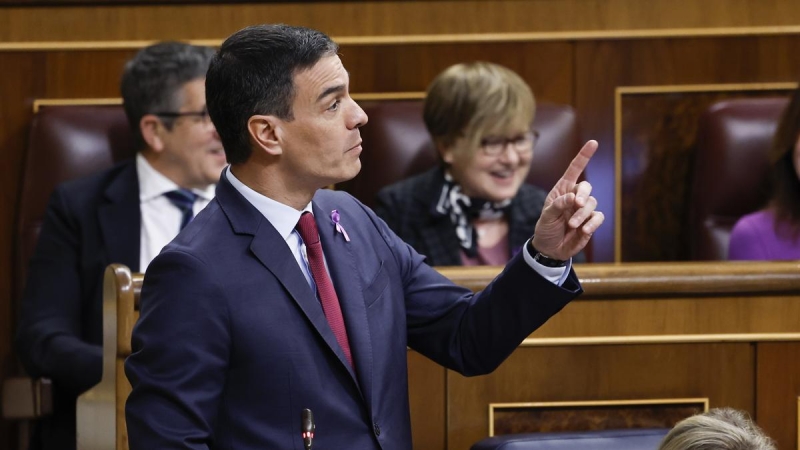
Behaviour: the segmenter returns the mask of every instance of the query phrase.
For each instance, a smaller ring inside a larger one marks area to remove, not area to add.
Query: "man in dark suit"
[[[22,302],[15,344],[18,354],[30,376],[51,378],[54,386],[54,414],[38,422],[31,443],[33,449],[75,449],[75,404],[77,396],[100,381],[102,366],[102,283],[104,268],[111,263],[123,263],[135,271],[143,271],[152,259],[180,230],[181,225],[213,199],[214,187],[225,164],[221,142],[206,112],[204,78],[213,49],[180,43],[161,43],[142,49],[126,66],[120,83],[124,106],[139,150],[136,158],[89,177],[60,185],[51,196],[35,252],[32,258]]]
[[[338,46],[321,32],[283,25],[262,25],[243,29],[224,41],[207,74],[208,109],[224,144],[230,167],[223,172],[215,199],[150,265],[141,294],[141,315],[133,332],[132,349],[124,369],[133,389],[125,407],[130,449],[298,449],[302,447],[301,410],[311,408],[315,420],[318,449],[407,449],[411,447],[406,354],[408,346],[439,363],[467,375],[488,373],[500,364],[524,338],[581,292],[569,261],[603,221],[587,183],[575,183],[597,146],[588,142],[548,198],[533,243],[543,254],[529,247],[514,258],[499,277],[478,295],[455,285],[423,262],[424,258],[397,237],[375,214],[348,194],[319,188],[354,177],[360,169],[361,142],[359,129],[368,119],[349,94],[349,76],[337,54]]]

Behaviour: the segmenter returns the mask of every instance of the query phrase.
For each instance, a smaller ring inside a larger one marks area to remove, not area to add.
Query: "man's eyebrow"
[[[317,102],[321,101],[324,98],[331,94],[335,93],[344,92],[346,88],[346,84],[340,84],[342,85],[338,85],[330,87],[324,90],[318,97],[316,101]]]

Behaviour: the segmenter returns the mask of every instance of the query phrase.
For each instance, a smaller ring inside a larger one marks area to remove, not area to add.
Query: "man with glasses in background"
[[[440,156],[441,166],[382,189],[378,194],[375,211],[395,233],[425,257],[430,266],[504,265],[520,250],[532,234],[544,206],[547,192],[525,182],[533,160],[538,132],[531,130],[535,109],[535,100],[530,88],[521,77],[506,67],[486,62],[474,62],[453,65],[437,76],[428,88],[423,110],[423,120]],[[581,251],[573,257],[573,262],[586,262]]]
[[[18,323],[15,346],[23,365],[31,376],[52,378],[54,390],[54,414],[37,422],[30,449],[75,449],[75,405],[77,397],[100,381],[102,370],[102,290],[104,268],[111,263],[123,263],[135,272],[144,272],[149,263],[214,196],[214,189],[226,161],[220,138],[208,116],[205,97],[205,77],[214,49],[175,42],[163,42],[142,49],[125,66],[121,81],[123,104],[138,152],[135,158],[89,177],[64,183],[51,195],[35,253],[31,260]]]

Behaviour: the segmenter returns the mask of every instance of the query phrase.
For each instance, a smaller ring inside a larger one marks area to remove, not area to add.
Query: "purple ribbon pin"
[[[342,234],[347,242],[351,241],[347,233],[340,223],[340,215],[338,210],[332,210],[331,215],[331,220],[335,227],[338,232]]]

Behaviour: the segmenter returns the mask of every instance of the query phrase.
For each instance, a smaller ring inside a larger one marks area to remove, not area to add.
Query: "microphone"
[[[315,425],[312,411],[307,408],[302,410],[301,417],[301,424],[302,436],[305,450],[311,450],[312,446],[315,428]]]

